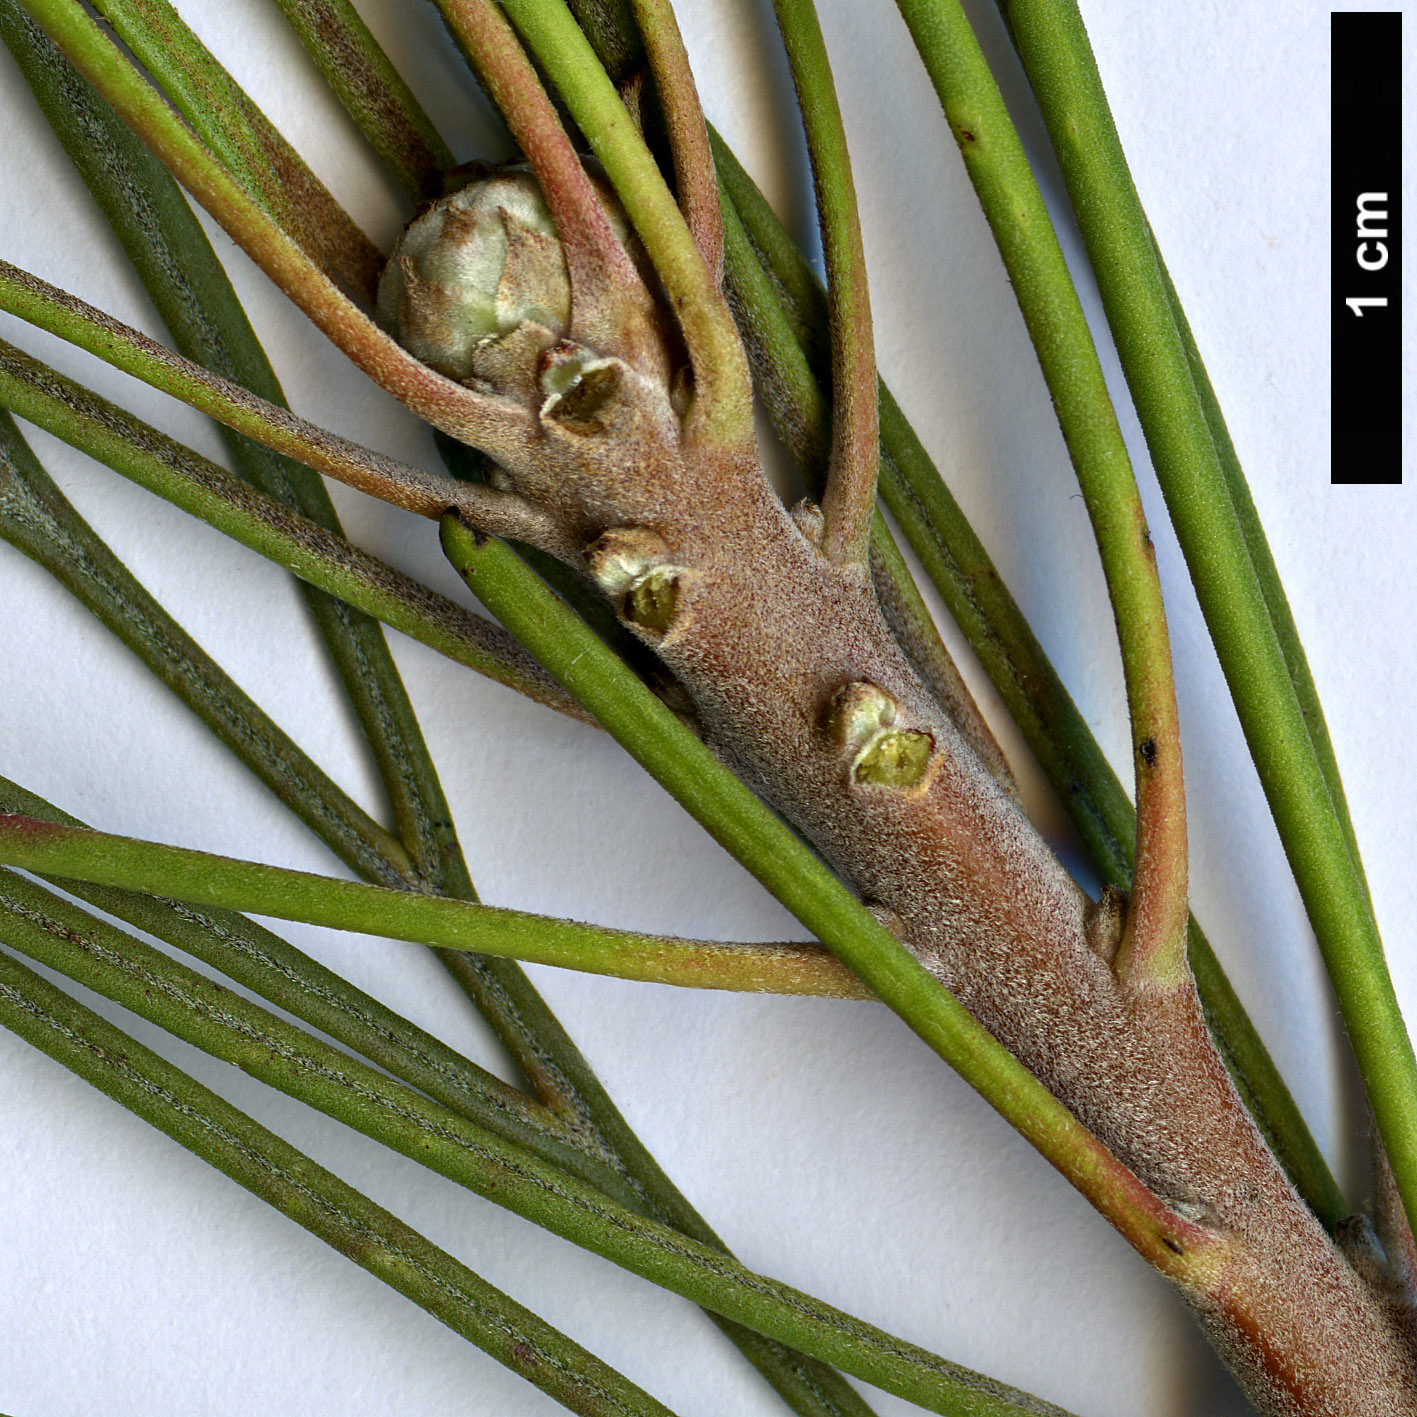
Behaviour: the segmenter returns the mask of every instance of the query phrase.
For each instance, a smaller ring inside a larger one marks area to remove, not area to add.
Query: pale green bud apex
[[[472,183],[438,202],[413,223],[399,240],[380,282],[377,314],[382,325],[415,357],[449,377],[464,381],[478,376],[478,350],[527,324],[543,328],[554,339],[566,334],[571,315],[571,291],[564,256],[541,189],[531,174],[512,170]]]
[[[834,695],[827,714],[827,728],[834,740],[851,755],[851,778],[856,783],[899,790],[919,789],[926,783],[934,755],[934,740],[928,732],[896,726],[900,706],[890,694],[872,683],[862,681],[846,684]]]

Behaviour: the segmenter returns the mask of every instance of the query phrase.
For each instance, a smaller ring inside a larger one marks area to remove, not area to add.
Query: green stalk
[[[455,165],[451,152],[434,124],[348,0],[275,0],[307,52],[348,113],[410,197],[417,201],[441,196],[443,176]]]
[[[439,950],[440,959],[478,1005],[543,1101],[574,1128],[586,1150],[616,1168],[634,1194],[633,1207],[711,1249],[728,1253],[724,1242],[678,1189],[631,1128],[572,1041],[514,961]],[[873,1417],[872,1409],[830,1366],[710,1309],[709,1316],[799,1417]],[[408,840],[417,857],[437,861],[429,876],[445,893],[468,903],[477,899],[433,765],[424,751],[414,761],[421,765],[422,827]],[[820,978],[835,961],[809,946],[769,961],[760,955],[756,964],[771,963],[776,974]],[[745,978],[755,968],[752,958],[690,948],[686,964],[691,972],[718,958],[720,977]],[[844,969],[833,986],[846,993],[860,984]],[[612,945],[611,966],[618,971],[622,964],[620,950]],[[536,578],[523,566],[519,573],[531,584]],[[568,922],[556,921],[552,930],[563,930]]]
[[[720,1251],[697,1243],[610,1200],[583,1183],[388,1078],[54,896],[16,877],[2,883],[8,914],[2,927],[8,943],[187,1041],[484,1197],[682,1296],[833,1361],[877,1385],[939,1413],[994,1417],[1059,1410],[962,1369],[784,1285],[747,1270]]]
[[[813,175],[826,270],[832,346],[832,444],[822,502],[824,520],[823,553],[836,562],[865,562],[875,509],[878,456],[877,377],[866,267],[858,207],[842,117],[824,41],[813,0],[773,0],[794,81]]]
[[[1361,855],[1321,703],[1286,595],[1246,479],[1216,395],[1164,261],[1156,247],[1157,266],[1247,550],[1307,726],[1312,745],[1352,857],[1354,867],[1367,889]]]
[[[499,1291],[389,1213],[151,1051],[0,950],[0,1023],[8,1028],[409,1299],[573,1411],[592,1417],[673,1417],[666,1409],[594,1356]]]
[[[953,496],[888,389],[881,385],[881,494],[1049,779],[1105,881],[1124,890],[1130,886],[1136,815],[1126,792]],[[727,229],[740,216],[773,282],[769,290],[763,268],[744,259],[741,281],[730,258],[729,272],[750,346],[760,335],[767,364],[755,357],[769,407],[793,454],[810,462],[825,439],[824,402],[807,360],[824,367],[825,300],[815,277],[755,185],[719,139],[714,140],[719,175],[734,205]],[[1188,955],[1213,1035],[1250,1113],[1309,1206],[1331,1233],[1350,1211],[1300,1111],[1197,923],[1189,920]]]
[[[752,874],[1081,1191],[1154,1266],[1182,1281],[1209,1258],[1205,1234],[1170,1212],[1088,1132],[1072,1114],[950,995],[885,927],[878,922],[792,831],[783,825],[549,590],[525,587],[515,555],[500,543],[472,532],[450,514],[443,522],[444,550],[476,595],[649,772]]]
[[[321,822],[324,839],[352,867],[391,885],[410,864],[401,844],[348,797],[236,684],[162,608],[74,510],[37,461],[8,414],[0,413],[0,535],[44,567],[179,696],[277,797],[299,815]]]
[[[151,896],[66,879],[63,888],[104,912],[196,958],[272,1004],[317,1029],[443,1105],[622,1199],[634,1200],[622,1176],[584,1152],[580,1135],[559,1117],[343,979],[272,932],[233,912],[195,909]],[[83,828],[83,824],[9,780],[0,777],[0,811],[27,815],[54,824]]]
[[[541,1097],[578,1129],[586,1146],[613,1162],[635,1187],[648,1214],[703,1244],[726,1250],[722,1240],[682,1194],[631,1129],[582,1056],[522,976],[507,980],[503,973],[517,969],[511,962],[445,952],[439,957],[477,1001],[488,992],[495,1008],[487,1015]],[[872,1411],[855,1389],[830,1367],[714,1313],[709,1315],[799,1417],[873,1417]],[[463,858],[451,834],[440,786],[429,762],[428,771],[429,830],[419,851],[447,842],[442,858],[449,864],[437,878],[446,894],[476,900]],[[471,450],[437,434],[443,459],[456,476],[469,473],[476,459]],[[563,564],[525,548],[519,553],[532,565],[549,564],[563,583],[575,577]],[[591,620],[603,636],[604,603],[597,595],[591,603],[602,613]],[[612,646],[627,636],[611,616]],[[520,1025],[511,1035],[496,1019],[511,1016]],[[572,604],[588,600],[582,587]]]
[[[1014,0],[1002,8],[1053,140],[1162,489],[1251,752],[1320,947],[1410,1224],[1417,1219],[1417,1058],[1400,1013],[1363,875],[1353,850],[1332,761],[1313,735],[1272,614],[1275,580],[1268,601],[1236,508],[1144,213],[1132,182],[1080,16],[1070,0]],[[1285,634],[1292,660],[1298,637]],[[1249,518],[1249,542],[1256,540],[1257,522]]]
[[[31,274],[0,260],[0,308],[52,333],[159,390],[186,403],[267,448],[408,511],[435,518],[451,505],[464,505],[490,525],[526,535],[537,514],[515,496],[455,482],[340,437],[181,356],[146,335]],[[460,388],[419,364],[418,382],[439,380],[453,389]],[[465,390],[476,404],[483,397]],[[424,408],[416,411],[438,420]]]
[[[399,629],[451,659],[574,717],[584,716],[510,638],[478,617],[248,486],[243,481],[0,340],[0,404],[42,428],[348,604]]]
[[[814,947],[783,944],[736,945],[642,934],[490,906],[475,901],[338,879],[17,816],[0,816],[0,862],[51,876],[170,897],[199,906],[267,916],[404,941],[649,982],[746,991],[849,998],[871,997],[848,971]]]

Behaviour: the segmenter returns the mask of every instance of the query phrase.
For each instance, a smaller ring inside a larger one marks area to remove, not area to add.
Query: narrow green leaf
[[[9,47],[44,114],[118,238],[181,355],[279,406],[286,406],[283,391],[212,247],[176,182],[46,36],[8,0],[0,4],[0,36]],[[307,606],[327,646],[389,790],[397,805],[400,751],[389,731],[401,720],[400,700],[407,700],[377,621],[302,581]],[[219,425],[236,470],[256,487],[341,538],[343,531],[323,481],[313,471]]]
[[[1187,840],[1179,725],[1167,627],[1156,562],[1134,473],[1090,331],[1037,182],[1002,98],[958,0],[896,0],[930,76],[1003,259],[1054,406],[1094,531],[1118,633],[1132,730],[1137,840],[1124,931],[1116,962],[1120,975],[1186,988]]]
[[[116,229],[182,352],[279,404],[284,398],[223,273],[173,181],[37,29],[17,16],[5,36],[95,196]],[[545,1102],[562,1113],[590,1154],[621,1166],[658,1217],[710,1245],[722,1244],[639,1142],[569,1037],[515,962],[440,951],[442,963],[472,999]],[[360,717],[419,873],[451,894],[475,900],[445,799],[401,681],[378,628],[342,603],[313,592],[312,607]],[[359,32],[357,19],[339,2],[298,6],[313,19],[340,23],[344,39],[333,49],[319,50],[354,115],[380,152],[408,154],[431,184],[430,161],[448,166],[439,142],[421,151],[414,138],[432,128],[408,110],[403,91],[379,77],[390,72]],[[869,1417],[870,1410],[850,1386],[825,1366],[715,1316],[736,1345],[803,1417]],[[341,530],[318,476],[235,434],[227,435],[237,464],[257,486],[292,504],[337,535]],[[11,17],[9,4],[0,5],[0,22]],[[367,102],[372,82],[381,101]]]
[[[0,403],[30,421],[334,596],[425,643],[450,658],[574,717],[584,716],[510,638],[480,618],[257,491],[235,476],[0,340]]]
[[[1060,1413],[1060,1409],[949,1363],[785,1285],[755,1274],[725,1255],[618,1205],[593,1189],[330,1047],[19,877],[0,878],[8,913],[2,928],[9,943],[201,1048],[545,1228],[687,1298],[818,1355],[889,1391],[951,1417],[1011,1417]],[[604,1372],[587,1354],[576,1354],[580,1369],[605,1384]],[[0,971],[0,1020],[10,1022],[3,1009],[6,973]]]
[[[453,156],[436,128],[349,0],[275,0],[310,56],[347,111],[412,199],[425,200],[441,195],[443,177],[454,164]]]
[[[622,1178],[602,1162],[584,1153],[579,1132],[548,1110],[388,1008],[272,932],[234,912],[194,908],[166,899],[65,879],[64,888],[99,909],[205,963],[449,1108],[611,1193],[634,1201]],[[0,778],[0,812],[25,814],[42,821],[82,828],[84,824],[7,779]]]
[[[383,257],[294,150],[204,46],[167,0],[95,0],[94,7],[110,24],[205,145],[280,224],[350,292],[371,301]]]
[[[1133,184],[1080,15],[1071,0],[1010,0],[1001,7],[1048,126],[1166,502],[1255,764],[1324,959],[1410,1223],[1417,1220],[1417,1056],[1402,1019],[1365,882],[1338,799],[1336,771],[1305,717],[1308,690],[1296,688],[1297,635],[1275,629],[1273,587],[1268,599],[1237,510],[1146,219]],[[1247,514],[1250,543],[1256,538],[1257,519]]]
[[[101,95],[286,295],[368,375],[417,414],[444,429],[471,438],[493,453],[519,447],[524,435],[524,410],[442,377],[402,349],[330,275],[217,160],[76,0],[22,0],[22,5]],[[69,312],[60,322],[82,345],[84,330],[104,329],[97,346],[110,354],[140,346],[160,388],[184,390],[184,397],[216,387],[210,377],[195,377],[167,352],[71,300],[54,300],[57,293],[2,266],[7,309],[26,309],[26,318],[39,318],[42,309]],[[259,439],[267,432],[278,450],[300,456],[300,438],[330,449],[338,444],[307,426],[292,440],[292,419],[271,418],[268,411],[260,418],[231,425]],[[421,482],[418,472],[384,462],[385,477],[356,482],[404,506],[417,506]],[[250,415],[259,403],[243,390],[225,388],[217,406]],[[338,477],[355,465],[320,459],[311,464]],[[509,499],[483,499],[485,515],[494,515],[493,502]],[[401,487],[399,478],[412,473],[412,483]]]
[[[393,1216],[157,1055],[0,950],[0,1023],[136,1114],[568,1407],[588,1417],[673,1417],[661,1404]]]
[[[71,506],[37,461],[10,416],[0,411],[0,535],[42,565],[121,640],[223,740],[276,796],[299,814],[322,822],[324,837],[340,857],[356,869],[392,884],[409,865],[400,843],[341,790],[158,604]]]
[[[694,366],[695,395],[686,426],[689,435],[728,444],[751,436],[751,384],[730,314],[659,170],[590,45],[562,0],[541,3],[507,0],[503,8],[552,82],[606,171],[669,296],[684,333]]]
[[[1223,414],[1189,324],[1160,252],[1156,247],[1157,266],[1244,540],[1297,696],[1318,763],[1326,782],[1357,872],[1366,884],[1361,855],[1321,703],[1279,574]]]
[[[716,283],[720,280],[723,257],[723,237],[716,179],[705,119],[692,69],[671,0],[632,0],[633,18],[625,17],[631,28],[638,26],[658,113],[668,144],[676,198],[689,230]],[[574,5],[570,6],[583,33],[587,32],[585,20]],[[592,35],[586,34],[599,60],[600,54]],[[610,65],[603,66],[611,77]]]
[[[349,881],[15,816],[0,816],[0,862],[58,877],[173,897],[194,905],[239,911],[436,946],[658,983],[854,998],[870,997],[848,971],[815,947],[783,944],[735,945],[642,934],[489,906],[471,900]]]
[[[877,379],[864,249],[845,132],[826,49],[813,0],[773,0],[791,69],[812,167],[827,276],[832,352],[832,446],[822,501],[825,523],[823,550],[835,560],[864,560],[875,509],[878,458]]]

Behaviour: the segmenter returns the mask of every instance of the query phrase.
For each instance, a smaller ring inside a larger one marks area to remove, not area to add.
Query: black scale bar
[[[1401,14],[1349,12],[1332,14],[1332,484],[1401,483],[1402,477],[1401,243],[1401,24]]]

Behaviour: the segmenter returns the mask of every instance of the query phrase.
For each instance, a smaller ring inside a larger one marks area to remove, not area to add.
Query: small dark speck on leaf
[[[1138,751],[1148,768],[1154,766],[1157,754],[1157,745],[1153,738],[1149,737],[1140,742]]]

